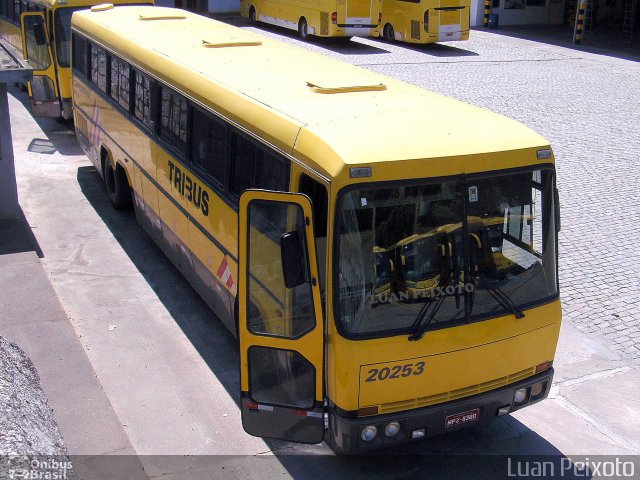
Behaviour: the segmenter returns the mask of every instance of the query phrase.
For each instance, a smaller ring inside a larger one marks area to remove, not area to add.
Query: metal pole
[[[574,30],[573,43],[576,45],[580,45],[582,40],[584,31],[584,27],[585,13],[588,6],[586,1],[580,1],[578,4],[578,9],[575,22]]]
[[[485,28],[487,28],[489,24],[489,20],[491,9],[491,0],[485,0],[485,4],[484,17],[483,24]]]
[[[19,216],[20,210],[18,200],[14,161],[7,93],[7,88],[5,83],[0,83],[0,147],[1,151],[0,162],[0,217],[11,218]]]

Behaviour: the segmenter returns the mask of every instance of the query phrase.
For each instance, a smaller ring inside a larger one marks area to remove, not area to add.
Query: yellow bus
[[[68,119],[72,118],[71,105],[71,17],[74,12],[98,4],[100,0],[0,0],[0,36],[21,52],[34,69],[33,78],[27,85],[32,111],[35,116],[58,117]],[[153,4],[152,0],[117,0],[113,3],[134,3]]]
[[[468,40],[470,28],[470,0],[382,0],[382,11],[381,24],[379,34],[387,41],[398,41],[421,44],[451,41],[457,41]]]
[[[240,5],[241,15],[246,18],[253,24],[260,22],[274,25],[297,31],[300,38],[308,41],[309,35],[327,37],[378,36],[380,23],[380,6],[381,0],[297,0],[293,1],[277,0],[241,0]]]
[[[121,6],[73,14],[73,109],[78,140],[105,181],[107,193],[116,209],[133,203],[138,220],[239,340],[242,424],[249,434],[311,444],[325,440],[336,452],[353,453],[418,440],[505,415],[545,398],[551,386],[554,356],[561,320],[557,267],[558,206],[553,153],[547,141],[513,120],[335,60],[185,11],[156,7]],[[400,240],[441,228],[448,248],[435,247],[442,272],[436,294],[412,299],[391,295],[389,249]],[[487,238],[518,266],[503,274],[474,259],[476,240]],[[479,232],[479,219],[502,218],[501,229],[491,220],[492,233]]]

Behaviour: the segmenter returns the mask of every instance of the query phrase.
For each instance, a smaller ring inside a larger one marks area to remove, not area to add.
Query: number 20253
[[[419,361],[421,362],[398,365],[392,367],[374,368],[370,369],[367,374],[366,382],[384,381],[387,380],[408,377],[412,375],[419,375],[424,374],[425,362]]]

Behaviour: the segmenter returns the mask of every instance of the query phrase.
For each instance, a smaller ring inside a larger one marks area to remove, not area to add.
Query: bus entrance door
[[[302,443],[320,443],[324,435],[323,335],[323,323],[313,227],[311,201],[303,194],[248,190],[240,198],[239,250],[238,333],[240,353],[242,423],[245,431],[255,436],[275,438]]]
[[[33,68],[33,79],[28,82],[28,90],[32,111],[35,116],[54,117],[59,117],[61,113],[59,100],[57,94],[58,88],[53,57],[45,20],[44,13],[40,12],[28,12],[21,15],[23,52],[24,57]]]

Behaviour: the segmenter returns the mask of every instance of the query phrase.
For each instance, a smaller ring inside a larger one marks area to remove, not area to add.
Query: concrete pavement
[[[175,478],[327,478],[424,478],[424,474],[452,473],[480,478],[500,478],[506,468],[500,456],[497,465],[449,463],[429,457],[435,454],[554,455],[640,455],[637,433],[640,429],[640,377],[636,361],[604,336],[587,333],[574,307],[602,295],[602,288],[577,289],[577,283],[566,286],[568,262],[580,259],[582,276],[596,273],[597,257],[568,251],[572,241],[588,248],[579,236],[591,231],[588,223],[577,221],[582,197],[561,184],[562,204],[570,218],[562,256],[561,282],[567,293],[564,322],[556,362],[556,384],[549,400],[487,425],[388,452],[409,455],[412,460],[335,459],[324,445],[306,447],[248,437],[241,429],[238,405],[237,350],[233,339],[169,262],[138,227],[132,213],[121,214],[110,208],[99,177],[76,145],[72,132],[50,120],[34,121],[20,101],[25,97],[12,89],[11,109],[20,202],[41,254],[4,255],[0,264],[0,290],[3,294],[0,333],[21,346],[29,354],[43,377],[43,388],[49,398],[70,454],[134,453],[143,456],[130,465],[134,474]],[[499,63],[502,57],[564,62],[569,53],[519,40],[502,56],[494,39],[477,39],[464,58],[482,57]],[[378,58],[373,49],[387,49],[391,55],[403,48],[372,42],[363,58],[359,49],[352,61]],[[559,131],[552,143],[565,163],[574,148]],[[456,90],[471,97],[470,78],[465,72]],[[381,62],[378,68],[403,78],[409,72]],[[436,86],[454,88],[436,81],[445,62],[419,68],[431,68]],[[311,455],[327,470],[304,468]],[[210,455],[190,460],[154,455]],[[410,49],[397,54],[424,57],[423,52]],[[571,172],[568,162],[563,164],[562,182]],[[624,238],[631,251],[638,237]],[[526,115],[526,104],[517,106],[518,115]],[[629,321],[638,320],[632,310]],[[451,64],[452,73],[461,66]]]

